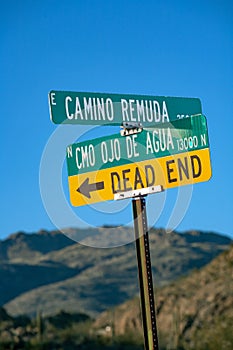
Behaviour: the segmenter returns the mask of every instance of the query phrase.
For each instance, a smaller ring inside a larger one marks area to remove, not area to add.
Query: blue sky
[[[53,89],[60,90],[121,93],[170,96],[199,97],[208,122],[213,175],[210,182],[194,185],[190,206],[176,230],[196,229],[210,230],[233,236],[232,200],[233,196],[232,176],[233,170],[232,156],[233,146],[232,136],[233,118],[233,1],[159,1],[94,1],[51,0],[45,1],[13,1],[0,3],[0,23],[1,131],[1,223],[0,238],[4,238],[14,232],[21,230],[32,232],[42,228],[53,229],[54,225],[45,209],[40,195],[39,178],[40,161],[45,145],[57,127],[50,122],[48,104],[48,92]],[[106,213],[104,207],[75,209],[75,213],[91,225],[128,223],[132,218],[130,203],[122,209],[122,204],[110,203],[115,213]],[[162,200],[155,196],[150,200],[149,221],[154,222],[152,207],[159,217],[154,224],[158,227],[166,227],[177,197],[177,191],[171,189],[166,195],[165,205],[161,211],[156,205]],[[67,194],[67,172],[64,164],[62,179],[65,194]],[[88,137],[97,137],[104,132],[97,128]],[[62,150],[58,148],[54,155],[54,160],[61,155]],[[112,133],[110,129],[106,128],[105,133]]]

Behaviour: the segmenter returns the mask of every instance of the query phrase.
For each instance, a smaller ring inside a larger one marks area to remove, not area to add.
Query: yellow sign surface
[[[131,191],[158,185],[162,185],[164,189],[172,188],[190,184],[194,184],[200,182],[208,181],[211,176],[211,165],[209,147],[205,149],[163,157],[115,167],[111,168],[103,169],[78,175],[69,176],[68,178],[71,204],[74,206],[81,206],[98,202],[110,200],[114,200],[114,195],[119,192]]]

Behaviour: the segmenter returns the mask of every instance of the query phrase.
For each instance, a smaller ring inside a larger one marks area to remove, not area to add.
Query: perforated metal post
[[[141,308],[144,337],[145,350],[155,350],[159,349],[158,345],[158,341],[156,321],[156,316],[154,299],[152,275],[150,254],[149,241],[147,220],[146,211],[146,202],[144,197],[140,197],[132,200],[134,220],[135,233],[138,268],[140,290]]]

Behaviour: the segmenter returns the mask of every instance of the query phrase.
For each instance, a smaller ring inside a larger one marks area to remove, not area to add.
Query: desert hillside
[[[27,234],[22,232],[12,235],[4,241],[0,241],[0,277],[1,281],[0,288],[0,304],[12,315],[26,314],[34,317],[39,310],[46,314],[54,314],[62,310],[86,313],[94,317],[105,310],[122,303],[138,294],[138,282],[135,244],[133,243],[114,248],[103,249],[99,248],[92,248],[75,242],[59,232],[41,231],[37,233]],[[177,279],[190,273],[193,269],[202,267],[228,248],[231,242],[229,238],[210,232],[191,231],[182,233],[175,232],[169,233],[162,229],[153,229],[149,232],[154,283],[156,287],[166,286]],[[127,236],[131,228],[112,228],[90,229],[94,232],[80,231],[85,240],[85,234],[91,236],[92,244],[96,239],[106,242],[119,234]],[[79,230],[75,231],[80,235]]]
[[[191,349],[199,348],[200,345],[204,346],[205,342],[209,344],[213,341],[217,349],[230,349],[228,342],[233,342],[232,332],[233,326],[233,244],[229,250],[221,254],[207,265],[199,270],[196,270],[186,277],[181,278],[167,286],[162,288],[156,289],[155,294],[157,309],[157,323],[160,336],[160,340],[162,344],[166,343],[169,348],[176,348],[181,344],[185,344]],[[110,325],[114,328],[115,334],[123,334],[131,329],[135,333],[142,332],[140,312],[140,305],[138,297],[127,302],[102,314],[95,322],[96,329],[103,328],[106,324]],[[226,343],[224,346],[222,343],[224,338]]]

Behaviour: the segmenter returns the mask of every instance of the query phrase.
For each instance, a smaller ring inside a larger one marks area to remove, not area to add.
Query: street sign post
[[[200,99],[196,98],[173,97],[120,94],[82,92],[57,91],[53,90],[49,92],[49,103],[51,120],[56,124],[68,124],[113,125],[121,125],[125,122],[131,122],[142,123],[144,127],[152,126],[158,123],[168,122],[202,113]]]
[[[144,129],[141,133],[130,135],[123,137],[118,134],[95,139],[87,142],[81,142],[67,147],[67,156],[68,178],[70,195],[70,199],[73,206],[80,206],[108,200],[113,200],[117,193],[138,190],[160,185],[165,189],[190,184],[206,181],[211,177],[211,170],[208,135],[206,119],[202,114],[170,123],[163,124],[164,127],[152,128]]]
[[[156,320],[156,315],[154,297],[153,284],[153,280],[151,264],[149,242],[148,228],[146,210],[146,203],[145,198],[141,197],[136,198],[138,199],[133,199],[132,202],[134,222],[135,232],[135,240],[137,257],[138,267],[138,271],[139,283],[141,299],[141,306],[142,320],[144,335],[144,340],[145,350],[158,350],[158,340]]]

